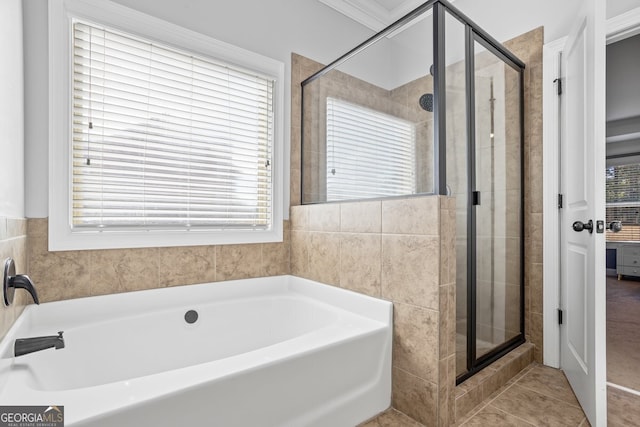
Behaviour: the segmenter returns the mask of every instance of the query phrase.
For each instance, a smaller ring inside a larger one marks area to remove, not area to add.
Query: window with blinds
[[[73,25],[72,188],[71,224],[74,229],[269,229],[272,221],[272,157],[274,133],[274,79],[252,71],[93,24],[74,21]]]
[[[630,164],[626,165],[606,167],[606,222],[617,221],[622,221],[623,226],[622,231],[615,233],[607,231],[606,237],[608,241],[640,241],[640,164]]]
[[[326,118],[327,164],[327,201],[383,197],[412,194],[416,192],[415,175],[415,127],[411,122],[383,113],[341,100],[329,97],[327,101]]]

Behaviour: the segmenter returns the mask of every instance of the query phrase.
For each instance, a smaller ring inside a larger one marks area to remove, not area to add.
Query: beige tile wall
[[[1,265],[0,268],[4,268],[4,260],[10,257],[14,259],[17,274],[23,274],[27,272],[26,248],[27,244],[27,220],[22,218],[14,218],[0,217],[0,261]],[[4,304],[3,296],[0,296],[0,339],[4,336],[11,326],[22,312],[26,304],[31,302],[31,297],[23,290],[16,290],[13,304],[7,308]]]
[[[543,292],[542,271],[543,267],[542,254],[542,202],[543,198],[542,187],[543,180],[542,157],[542,145],[543,125],[542,118],[542,74],[543,70],[542,57],[544,38],[543,28],[540,27],[504,43],[505,46],[526,64],[524,79],[525,95],[524,117],[525,127],[524,157],[525,163],[524,172],[525,226],[525,333],[527,340],[535,345],[534,358],[536,362],[542,363],[543,345],[543,315],[542,310]]]
[[[180,285],[285,274],[289,274],[289,221],[284,221],[284,241],[280,243],[131,249],[97,250],[49,252],[47,248],[48,219],[29,219],[26,226],[27,256],[29,272],[37,287],[42,302]]]
[[[291,270],[292,274],[392,301],[394,305],[393,392],[393,406],[425,425],[449,425],[453,420],[455,377],[455,256],[454,252],[455,200],[435,195],[402,199],[296,206],[291,207]]]

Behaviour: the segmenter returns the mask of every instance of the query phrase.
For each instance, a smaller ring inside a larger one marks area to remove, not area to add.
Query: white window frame
[[[282,242],[283,202],[284,92],[284,63],[217,40],[106,0],[49,0],[49,247],[51,251],[70,250],[234,244],[275,242]],[[70,199],[72,179],[71,157],[72,97],[72,73],[70,65],[72,52],[72,22],[74,18],[90,21],[118,30],[259,72],[273,77],[275,81],[274,102],[274,133],[272,183],[272,226],[266,230],[163,230],[91,231],[73,230],[71,224]]]

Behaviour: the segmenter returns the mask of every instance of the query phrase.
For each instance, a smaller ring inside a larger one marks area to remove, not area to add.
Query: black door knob
[[[575,221],[572,226],[573,230],[577,232],[580,232],[584,230],[588,230],[590,234],[593,233],[593,222],[594,221],[590,220],[586,223],[584,223],[580,221]]]
[[[621,221],[613,221],[608,224],[607,225],[607,229],[614,233],[620,232],[622,229],[622,225]]]

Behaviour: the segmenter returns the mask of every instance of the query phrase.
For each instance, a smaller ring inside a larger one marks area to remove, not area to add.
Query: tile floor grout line
[[[503,385],[504,390],[499,393],[494,397],[481,402],[469,412],[467,417],[462,425],[466,424],[469,421],[480,412],[488,406],[500,396],[514,385],[514,383],[507,386],[507,384]],[[479,408],[474,411],[475,408]]]
[[[501,387],[493,393],[485,400],[480,403],[475,407],[465,416],[464,421],[461,425],[465,424],[481,411],[492,403],[505,392],[511,388],[515,384],[527,375],[532,369],[533,362],[516,374],[513,378],[522,373],[522,376],[517,380],[509,384],[509,382],[506,383]],[[490,397],[504,387],[504,390],[503,390],[497,394],[492,398]],[[464,395],[469,391],[465,391]],[[474,411],[475,408],[479,408]],[[479,387],[482,385],[480,383]]]
[[[486,404],[482,405],[480,408],[467,418],[461,426],[465,425],[481,412],[483,410],[489,406],[491,406],[497,410],[507,414],[516,418],[530,425],[535,426],[535,424],[532,424],[528,421],[516,415],[503,410],[500,408],[491,404],[494,402],[501,396],[515,385],[520,385],[520,387],[526,390],[531,391],[544,396],[544,395],[535,390],[534,390],[521,384],[519,384],[521,380],[531,373],[535,368],[530,365],[523,370],[529,369],[522,376],[515,381],[508,385],[505,384],[504,389],[494,397],[487,400]],[[546,396],[561,403],[567,403],[560,399],[557,399],[550,396]],[[582,424],[586,418],[583,419],[579,425],[583,425]],[[581,407],[577,408],[582,411]]]
[[[393,412],[396,412],[402,418],[407,418],[422,427],[426,427],[426,426],[408,415],[392,407],[391,408]]]
[[[562,399],[556,397],[541,393],[540,391],[530,387],[520,384],[520,387],[526,389],[526,390],[534,392],[538,394],[552,399],[562,403],[567,404],[576,408],[583,410],[581,406],[580,405],[576,405],[573,403],[568,402]]]
[[[533,392],[541,396],[550,398],[553,400],[558,401],[556,402],[567,404],[567,403],[563,401],[541,393],[524,386],[520,385],[520,387],[531,392]],[[569,405],[575,408],[580,410],[583,415],[583,418],[578,426],[579,427],[586,418],[586,417],[582,408],[581,407],[577,407],[574,405]],[[515,414],[514,414],[507,412],[508,414],[513,416],[519,419],[524,420]],[[512,384],[512,386],[517,385],[519,380]],[[531,424],[529,421],[523,420],[528,423]],[[533,424],[534,427],[537,424]],[[497,407],[496,407],[498,409],[502,409]],[[503,393],[499,394],[502,395]],[[505,412],[507,411],[502,411]]]
[[[533,426],[531,427],[536,427],[536,425],[521,417],[512,413],[506,411],[496,406],[492,406],[492,407],[501,412],[517,419],[520,421],[524,422],[528,425]]]
[[[582,427],[588,427],[590,424],[582,408],[574,403],[570,403],[561,398],[545,394],[543,390],[536,388],[532,388],[535,384],[527,380],[527,378],[536,379],[540,380],[536,374],[541,372],[537,367],[544,369],[544,365],[533,363],[526,367],[507,384],[495,391],[493,395],[481,402],[457,423],[454,425],[468,427],[476,423],[486,415],[494,414],[501,417],[508,416],[512,421],[522,423],[527,427],[534,427],[538,421],[543,421],[539,418],[526,419],[532,414],[525,413],[521,413],[516,409],[509,406],[505,408],[500,407],[496,402],[499,402],[501,397],[508,396],[512,390],[514,385],[518,385],[522,390],[517,393],[531,393],[530,398],[538,400],[535,396],[550,398],[545,401],[553,406],[563,406],[567,409],[573,408],[580,411],[581,417],[579,422],[576,416],[574,419],[576,423],[571,425]],[[562,378],[566,381],[566,377],[562,371],[558,370],[546,372],[558,379]],[[556,391],[563,390],[563,387],[559,387]],[[541,381],[544,383],[544,376]],[[481,414],[484,410],[486,414]]]

